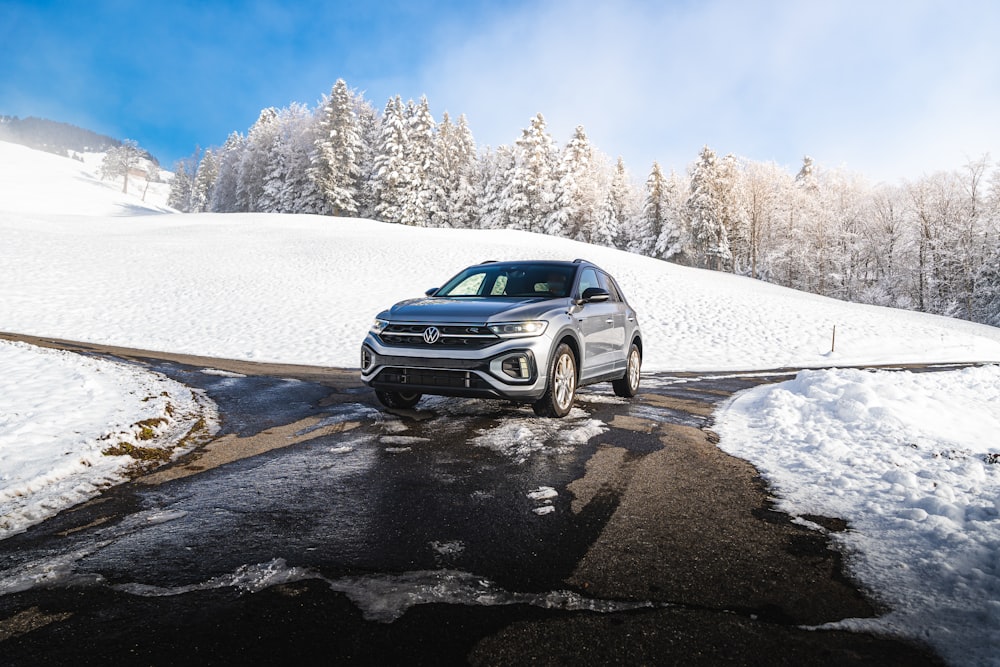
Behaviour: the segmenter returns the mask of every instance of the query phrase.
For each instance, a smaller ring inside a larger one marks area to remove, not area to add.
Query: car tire
[[[375,393],[377,398],[384,406],[389,408],[406,409],[414,407],[422,398],[422,394],[418,393],[413,393],[391,392],[376,390]]]
[[[634,397],[638,391],[640,380],[641,354],[637,345],[633,343],[629,350],[625,373],[622,378],[612,381],[613,390],[616,395],[621,397],[630,398]]]
[[[532,405],[535,414],[542,417],[553,417],[560,418],[566,416],[572,408],[577,386],[577,367],[576,358],[571,348],[566,343],[561,343],[555,350],[550,361],[547,377],[547,386],[544,395]]]

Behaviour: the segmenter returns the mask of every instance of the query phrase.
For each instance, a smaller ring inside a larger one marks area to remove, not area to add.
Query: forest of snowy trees
[[[577,239],[697,267],[730,272],[844,300],[931,312],[1000,326],[1000,174],[985,156],[956,170],[939,172],[899,185],[872,184],[856,174],[819,168],[808,156],[794,176],[775,164],[755,162],[704,148],[684,174],[666,173],[654,162],[642,186],[636,186],[621,159],[612,162],[590,144],[582,126],[561,147],[550,134],[540,113],[511,145],[478,149],[464,117],[435,120],[424,97],[418,102],[390,99],[381,113],[340,79],[316,109],[296,104],[283,109],[266,108],[246,134],[233,133],[221,148],[207,150],[177,165],[168,204],[181,211],[305,213],[366,218],[417,226],[523,230]]]

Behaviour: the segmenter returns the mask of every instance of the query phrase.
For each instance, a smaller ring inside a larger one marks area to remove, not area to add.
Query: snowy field
[[[684,268],[621,252],[522,232],[419,229],[366,221],[306,216],[164,214],[165,188],[151,188],[146,203],[94,178],[96,156],[82,164],[0,141],[0,331],[239,359],[355,367],[358,347],[374,314],[394,301],[422,294],[468,264],[486,259],[586,257],[616,275],[640,317],[646,343],[645,371],[740,370],[863,364],[1000,362],[1000,329],[921,314],[844,303],[728,275]],[[1000,462],[1000,369],[992,366],[941,373],[806,370],[790,381],[740,394],[717,415],[722,448],[757,465],[773,486],[783,509],[794,515],[813,514],[845,518],[852,529],[832,537],[845,547],[852,573],[893,611],[875,621],[847,621],[842,624],[918,638],[933,644],[954,665],[1000,665]],[[108,438],[165,411],[140,400],[167,379],[137,368],[0,341],[0,537],[25,527],[121,478],[92,464]],[[180,404],[188,389],[173,386],[155,391]],[[70,469],[79,488],[69,492],[54,470]]]

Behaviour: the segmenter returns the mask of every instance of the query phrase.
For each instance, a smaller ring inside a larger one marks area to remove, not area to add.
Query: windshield
[[[501,264],[491,265],[487,264],[466,269],[437,291],[436,296],[459,297],[508,297],[564,298],[569,296],[576,266],[568,266],[537,264]]]

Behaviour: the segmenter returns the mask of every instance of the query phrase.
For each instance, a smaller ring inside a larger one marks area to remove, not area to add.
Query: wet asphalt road
[[[185,359],[140,361],[209,395],[219,407],[222,427],[214,442],[160,471],[110,490],[100,497],[0,543],[0,664],[417,664],[938,664],[932,653],[892,640],[842,632],[808,630],[803,627],[878,612],[845,576],[824,532],[806,530],[770,508],[766,487],[751,466],[714,447],[710,412],[733,392],[787,375],[644,375],[640,397],[626,403],[602,385],[583,390],[574,413],[564,420],[537,420],[529,408],[504,402],[427,398],[413,411],[387,412],[349,371],[216,362],[210,368],[240,371],[221,375]],[[847,529],[836,518],[810,517],[831,531]]]

